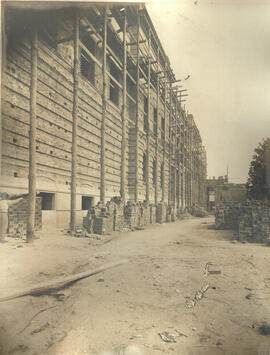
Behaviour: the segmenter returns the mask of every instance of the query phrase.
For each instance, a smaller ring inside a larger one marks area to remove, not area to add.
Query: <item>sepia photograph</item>
[[[66,1],[1,0],[1,110],[0,161],[0,355],[270,355],[270,0],[232,0]]]

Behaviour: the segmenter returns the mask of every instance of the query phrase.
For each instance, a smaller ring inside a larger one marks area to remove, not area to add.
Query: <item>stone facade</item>
[[[156,218],[155,210],[160,203],[169,205],[173,213],[166,217],[173,220],[179,211],[192,206],[195,202],[202,206],[206,204],[206,152],[193,116],[185,111],[177,98],[177,93],[170,89],[176,79],[167,56],[161,44],[145,7],[136,4],[125,6],[125,13],[127,17],[126,46],[123,42],[123,14],[117,6],[108,6],[107,37],[106,47],[103,46],[104,36],[100,29],[105,20],[105,7],[92,5],[78,12],[79,40],[79,60],[77,116],[76,197],[76,224],[80,226],[89,209],[102,200],[105,210],[95,210],[101,219],[94,227],[100,231],[113,218],[107,202],[125,192],[125,201],[131,200],[130,219],[140,218],[139,224],[145,224]],[[4,7],[5,35],[7,39],[6,54],[2,71],[2,102],[1,181],[0,190],[13,194],[27,192],[29,169],[29,130],[30,90],[32,69],[31,54],[31,35],[34,29],[38,31],[38,39],[36,121],[37,125],[36,160],[37,191],[47,200],[51,210],[42,210],[43,224],[60,228],[69,226],[72,165],[74,159],[72,155],[74,124],[74,18],[75,10],[70,8],[38,11]],[[164,210],[158,214],[158,220],[166,220]],[[103,69],[103,48],[107,49],[105,66]],[[123,59],[126,47],[127,67],[125,72]],[[124,91],[124,74],[127,85]],[[147,59],[150,54],[151,64]],[[143,203],[146,199],[147,207]],[[150,64],[150,77],[148,70]]]

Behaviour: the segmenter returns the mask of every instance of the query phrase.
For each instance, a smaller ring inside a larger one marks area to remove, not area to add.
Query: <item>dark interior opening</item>
[[[42,205],[41,209],[44,210],[53,210],[54,208],[54,193],[50,193],[40,192],[37,196],[42,198]]]
[[[117,106],[119,105],[119,88],[116,82],[112,79],[110,79],[110,88],[109,97],[112,102]],[[115,64],[112,61],[110,64],[110,73],[118,82],[120,76],[119,71]]]
[[[92,58],[89,57],[84,50],[81,50],[81,63],[80,61],[81,67],[81,73],[87,80],[93,84],[95,84],[95,64]]]
[[[93,205],[93,197],[87,196],[82,196],[82,204],[81,209],[84,210],[89,210]]]

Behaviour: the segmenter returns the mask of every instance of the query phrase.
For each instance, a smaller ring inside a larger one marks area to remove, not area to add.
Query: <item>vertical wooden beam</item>
[[[171,160],[172,151],[171,153],[172,144],[171,139],[172,141],[171,125],[172,127],[172,81],[170,77],[169,79],[170,84],[169,97],[169,169],[168,188],[168,206],[172,205],[171,204],[172,186],[172,175],[171,168],[172,158]]]
[[[138,157],[139,151],[139,147],[138,143],[139,135],[139,105],[140,83],[140,40],[139,36],[140,30],[140,5],[138,5],[137,12],[137,30],[136,51],[137,55],[136,72],[136,115],[135,132],[136,136],[135,149],[135,189],[134,198],[136,203],[138,200],[138,183],[139,173],[138,175],[139,163]]]
[[[73,117],[72,126],[72,161],[71,182],[71,186],[70,219],[70,227],[71,233],[75,231],[76,223],[76,204],[77,170],[77,136],[78,114],[78,84],[80,67],[79,48],[79,15],[77,10],[74,15],[74,43],[73,47],[74,51],[74,57],[73,80],[73,110],[72,119]]]
[[[173,205],[174,209],[176,206],[176,199],[177,195],[176,191],[177,177],[177,163],[176,158],[177,146],[176,148],[177,140],[177,135],[175,132],[176,131],[177,131],[176,112],[176,107],[174,104],[174,116],[171,121],[171,131],[173,132],[174,129],[174,134],[173,133],[174,141],[173,139],[171,143],[172,145],[171,152],[174,152],[173,157],[174,155],[174,166],[173,173],[174,171],[173,181],[173,185],[172,189],[173,193],[172,195]]]
[[[165,75],[164,82],[164,131],[163,150],[163,163],[162,182],[162,202],[165,202],[165,159],[166,141],[166,117],[167,109],[166,105],[167,89],[167,84],[166,86],[167,78],[167,66],[165,61],[165,70],[164,77]]]
[[[193,182],[192,165],[192,157],[191,140],[191,121],[190,119],[189,134],[189,152],[190,162],[189,166],[190,170],[190,206],[192,206],[192,186]]]
[[[194,164],[193,144],[193,121],[191,124],[191,136],[190,147],[191,165],[191,204],[192,206],[195,201],[196,203],[196,183],[195,179]]]
[[[102,111],[101,134],[101,140],[100,163],[100,201],[103,205],[105,202],[105,145],[106,123],[106,106],[107,102],[106,98],[107,92],[107,82],[106,84],[107,77],[106,73],[107,69],[106,70],[107,62],[107,56],[106,52],[107,48],[107,17],[108,19],[107,10],[107,6],[105,6],[104,11],[103,35],[103,44],[102,49],[103,53],[102,70],[103,83],[102,104]]]
[[[37,90],[37,73],[38,51],[38,33],[37,28],[34,28],[32,36],[31,47],[31,70],[30,93],[30,121],[29,144],[29,169],[28,188],[29,192],[28,201],[28,209],[27,228],[26,239],[28,243],[34,239],[35,221],[36,190],[36,125],[37,127],[36,118],[36,112]]]
[[[150,186],[149,188],[150,169],[149,165],[150,157],[150,129],[149,130],[150,123],[150,119],[151,99],[151,59],[149,53],[150,55],[151,41],[151,31],[149,31],[148,36],[148,63],[147,84],[147,96],[148,102],[147,100],[148,105],[147,110],[148,110],[147,115],[147,123],[146,144],[146,175],[147,179],[146,184],[146,202],[149,202],[149,194]]]
[[[175,105],[176,110],[175,115],[176,113],[176,158],[177,176],[176,186],[177,192],[177,211],[179,211],[180,205],[180,151],[178,143],[180,143],[180,134],[179,136],[180,128],[179,130],[180,125],[180,121],[179,116],[180,118],[179,106],[176,98],[176,107]]]
[[[155,148],[155,153],[156,167],[155,186],[155,204],[159,203],[158,202],[158,177],[159,161],[158,156],[159,158],[158,151],[158,143],[159,125],[159,75],[157,75],[157,94],[156,98],[157,110],[157,120],[156,125]],[[157,60],[157,68],[159,68],[159,49],[158,47]]]
[[[183,211],[184,203],[184,181],[183,170],[183,166],[181,169],[180,179],[181,177],[180,187],[181,185],[181,208]]]
[[[190,200],[189,204],[191,208],[192,205],[192,187],[193,183],[192,168],[192,159],[191,142],[191,122],[190,120],[189,129],[189,153],[190,165],[189,163],[190,174],[189,179],[190,177]]]
[[[183,161],[184,164],[183,169],[183,174],[184,190],[183,194],[184,198],[184,206],[186,209],[187,205],[187,181],[186,177],[187,173],[187,162],[186,145],[186,115],[184,112],[184,127],[183,125],[184,132],[184,136],[183,134],[184,140],[184,144]]]
[[[126,179],[126,111],[127,105],[126,101],[127,97],[126,93],[127,85],[127,43],[126,39],[127,21],[126,11],[124,11],[123,28],[123,78],[122,101],[122,133],[121,156],[121,183],[120,194],[125,205],[126,197],[125,181]]]
[[[177,174],[176,161],[174,164],[174,178],[173,193],[173,206],[176,207],[176,202],[177,204],[176,200],[177,192],[176,186],[177,182]]]

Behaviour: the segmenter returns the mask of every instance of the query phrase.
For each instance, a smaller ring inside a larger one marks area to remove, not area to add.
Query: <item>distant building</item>
[[[212,179],[207,179],[207,209],[210,211],[214,210],[214,208],[218,203],[223,202],[238,202],[242,201],[246,199],[246,191],[245,184],[236,184],[228,182],[228,176],[227,175],[223,176],[219,176],[218,178],[213,177]]]

